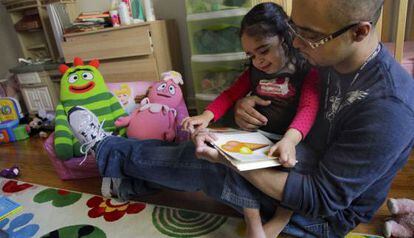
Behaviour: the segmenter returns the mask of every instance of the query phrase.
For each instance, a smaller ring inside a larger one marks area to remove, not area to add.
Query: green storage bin
[[[226,89],[230,87],[231,85],[238,77],[245,68],[246,63],[245,54],[241,52],[239,53],[215,55],[192,56],[192,64],[193,78],[195,85],[195,92],[201,94],[209,94],[218,95]]]
[[[241,20],[248,10],[246,9],[234,9],[236,10],[222,11],[206,15],[207,14],[202,14],[192,15],[187,17],[188,23],[188,29],[192,54],[192,55],[207,54],[216,54],[236,52],[242,51],[242,49],[239,34]]]
[[[237,8],[249,8],[253,6],[253,1],[251,0],[186,0],[186,5],[187,13],[190,14],[204,13],[207,12],[225,10]]]

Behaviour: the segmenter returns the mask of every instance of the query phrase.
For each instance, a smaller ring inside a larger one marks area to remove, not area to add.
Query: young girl
[[[286,23],[288,17],[281,7],[274,3],[262,3],[251,9],[242,20],[240,34],[243,48],[250,60],[250,65],[241,75],[231,87],[219,95],[206,109],[201,115],[187,118],[182,121],[183,128],[191,132],[195,129],[205,128],[212,120],[216,121],[222,116],[240,99],[249,93],[269,102],[267,106],[255,106],[256,110],[267,118],[268,123],[259,128],[266,135],[277,134],[285,136],[271,148],[269,154],[278,154],[281,164],[287,167],[295,166],[295,147],[307,134],[314,122],[318,109],[319,102],[318,81],[317,72],[313,69],[309,70],[306,63],[292,46],[292,37],[289,33]],[[275,217],[262,226],[259,210],[250,208],[243,208],[247,227],[247,237],[276,237],[288,222],[292,213],[278,206]]]

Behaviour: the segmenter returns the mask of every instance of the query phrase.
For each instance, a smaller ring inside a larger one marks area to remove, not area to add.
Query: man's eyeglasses
[[[286,23],[289,29],[293,35],[309,45],[312,49],[318,48],[319,47],[336,38],[344,33],[350,29],[360,24],[360,22],[351,24],[344,27],[333,33],[318,40],[312,40],[305,37],[300,32],[300,28],[296,27],[292,20],[287,20]],[[369,23],[372,24],[372,22]],[[318,33],[321,34],[323,33]]]

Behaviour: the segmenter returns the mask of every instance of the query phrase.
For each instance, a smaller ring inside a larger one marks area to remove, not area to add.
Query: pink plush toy
[[[116,120],[115,125],[118,127],[127,127],[127,135],[129,138],[144,139],[156,139],[169,141],[173,141],[176,137],[177,119],[177,111],[176,109],[183,100],[183,95],[180,87],[183,83],[182,77],[180,73],[172,71],[161,74],[162,81],[156,83],[149,88],[148,96],[142,100],[139,107],[131,113],[131,115],[126,117],[122,117]]]
[[[387,203],[388,208],[393,216],[393,219],[385,222],[384,229],[384,235],[387,237],[410,238],[414,237],[414,201],[409,199],[396,199],[390,198]]]

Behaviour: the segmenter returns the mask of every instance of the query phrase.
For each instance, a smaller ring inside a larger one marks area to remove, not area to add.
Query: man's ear
[[[357,42],[360,42],[366,38],[374,28],[371,23],[367,22],[362,22],[358,25],[354,27],[352,34],[353,32],[353,40]]]

